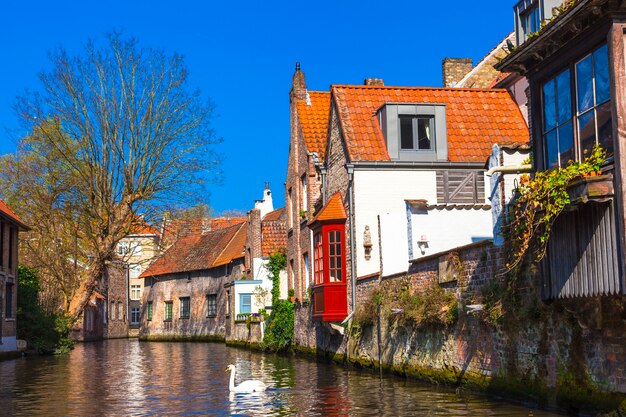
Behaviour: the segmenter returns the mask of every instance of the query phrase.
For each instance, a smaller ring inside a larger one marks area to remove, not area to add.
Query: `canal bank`
[[[518,401],[528,401],[546,409],[556,409],[575,415],[626,415],[626,360],[624,296],[598,297],[581,300],[558,300],[548,303],[540,301],[537,269],[528,269],[511,280],[497,273],[502,270],[503,254],[500,248],[482,244],[414,262],[407,274],[381,279],[377,277],[358,281],[356,286],[357,310],[348,327],[342,328],[312,321],[312,305],[298,304],[295,310],[295,350],[369,368],[382,368],[388,372],[433,382],[465,387]],[[439,283],[440,259],[453,256],[455,260],[454,279]]]

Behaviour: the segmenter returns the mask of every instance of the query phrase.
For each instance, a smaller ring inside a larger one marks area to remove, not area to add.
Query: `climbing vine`
[[[276,251],[270,257],[266,267],[270,272],[273,281],[272,294],[272,309],[268,321],[267,331],[266,331],[263,342],[266,349],[276,351],[285,350],[290,347],[293,339],[294,329],[294,305],[288,300],[280,300],[280,272],[286,267],[287,261],[284,251]]]
[[[570,161],[566,167],[537,173],[532,179],[527,174],[521,177],[517,196],[511,204],[508,210],[508,221],[504,230],[509,246],[508,256],[506,267],[507,271],[517,270],[527,257],[533,263],[540,261],[545,255],[548,241],[554,221],[571,201],[567,189],[573,181],[583,177],[593,176],[601,174],[601,166],[606,157],[606,151],[597,144],[588,156],[580,162]]]

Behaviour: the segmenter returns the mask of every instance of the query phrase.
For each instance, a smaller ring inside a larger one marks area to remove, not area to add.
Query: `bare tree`
[[[7,197],[27,219],[44,214],[27,210],[48,210],[49,223],[58,222],[58,230],[35,230],[41,236],[30,236],[31,242],[49,240],[56,234],[63,237],[63,247],[74,251],[72,256],[57,254],[52,250],[38,252],[40,264],[51,263],[54,256],[71,259],[74,264],[80,263],[69,301],[64,304],[67,312],[74,320],[79,316],[113,256],[117,242],[129,233],[133,218],[139,213],[147,218],[162,203],[171,204],[199,196],[199,188],[219,161],[212,157],[211,145],[217,142],[210,123],[212,108],[210,102],[203,102],[198,91],[190,91],[187,85],[187,70],[180,55],[166,55],[162,50],[140,49],[135,41],[113,33],[104,47],[90,41],[81,55],[71,56],[62,49],[51,54],[53,70],[40,76],[44,91],[19,98],[17,107],[19,115],[33,133],[22,141],[17,153],[2,164],[16,183],[8,185]],[[46,199],[30,206],[21,203],[22,199]],[[38,183],[39,194],[33,195],[32,184]],[[46,182],[55,183],[54,191],[47,186]],[[56,267],[62,271],[67,264]]]

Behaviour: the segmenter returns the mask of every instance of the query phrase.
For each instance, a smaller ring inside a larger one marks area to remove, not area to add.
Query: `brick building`
[[[229,297],[229,291],[224,285],[231,281],[240,279],[245,274],[244,261],[244,251],[246,239],[246,223],[240,223],[235,225],[211,231],[193,231],[180,238],[141,275],[145,282],[140,333],[140,337],[148,339],[169,338],[214,338],[223,339],[228,336]]]
[[[287,261],[288,287],[293,290],[297,299],[302,300],[312,281],[311,265],[312,259],[311,235],[308,223],[315,209],[319,209],[323,203],[320,192],[321,178],[324,174],[322,162],[325,155],[330,105],[330,94],[326,92],[308,91],[306,87],[305,76],[297,63],[290,93],[290,139],[287,171],[285,184],[287,233]]]
[[[4,201],[0,200],[0,354],[4,352],[17,352],[16,331],[17,293],[18,283],[17,278],[18,258],[18,235],[20,231],[25,231],[29,230],[28,228]]]
[[[297,328],[308,329],[311,319],[326,322],[339,322],[355,309],[356,298],[352,296],[358,281],[406,273],[410,260],[493,237],[493,226],[489,195],[486,191],[485,165],[494,144],[517,146],[527,143],[528,129],[519,108],[506,90],[443,88],[388,87],[378,79],[367,79],[365,85],[332,85],[325,152],[316,168],[319,180],[320,202],[312,220],[299,228],[300,239],[308,249],[313,242],[312,271],[314,278],[311,316],[297,314]],[[318,343],[325,338],[316,333],[302,331],[296,342],[311,347],[324,348]],[[305,288],[306,275],[295,270],[295,288]],[[296,184],[297,174],[292,172],[287,184]],[[297,70],[293,80],[299,80]],[[290,155],[290,166],[295,163]],[[290,206],[289,192],[286,205]]]

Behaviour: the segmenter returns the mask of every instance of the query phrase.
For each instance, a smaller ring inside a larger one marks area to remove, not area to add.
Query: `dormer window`
[[[399,116],[400,130],[400,144],[401,150],[433,150],[434,143],[431,139],[434,125],[434,117],[412,116]]]
[[[385,139],[390,160],[425,162],[448,161],[447,151],[446,105],[438,104],[386,104],[378,112],[379,123]]]

